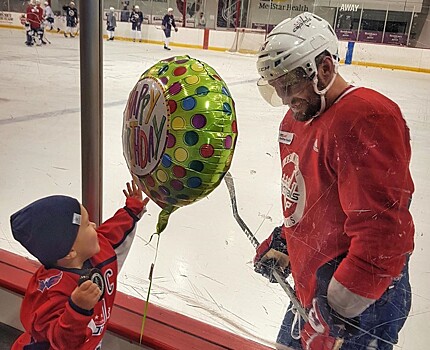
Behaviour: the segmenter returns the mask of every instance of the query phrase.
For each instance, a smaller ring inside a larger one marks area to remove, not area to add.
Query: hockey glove
[[[337,350],[341,348],[343,341],[343,337],[345,333],[345,324],[336,317],[334,310],[330,308],[325,297],[319,296],[312,300],[312,307],[308,314],[309,320],[304,326],[301,332],[301,340],[303,349],[308,350]]]
[[[176,27],[174,28],[175,32],[178,32],[178,28]]]
[[[327,299],[327,291],[329,283],[332,278],[334,273],[344,257],[344,254],[320,267],[317,272],[317,286],[316,297],[313,299],[311,308],[308,315],[309,320],[304,326],[301,332],[301,340],[303,349],[308,350],[337,350],[341,348],[343,342],[343,338],[347,335],[351,335],[355,333],[358,325],[358,319],[347,319],[339,314],[329,306]]]
[[[271,282],[275,284],[276,280],[273,275],[273,269],[277,268],[279,272],[281,272],[286,279],[290,273],[289,264],[289,258],[287,254],[287,247],[285,238],[281,236],[282,226],[275,228],[270,236],[259,245],[256,250],[256,254],[253,261],[254,263],[254,268],[256,272],[261,274]]]

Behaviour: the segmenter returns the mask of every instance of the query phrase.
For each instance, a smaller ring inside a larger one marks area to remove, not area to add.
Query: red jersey
[[[295,121],[289,110],[281,123],[279,138],[282,167],[282,201],[284,217],[283,233],[286,239],[297,296],[305,307],[309,307],[316,290],[316,272],[318,268],[342,254],[347,254],[334,274],[337,281],[354,293],[367,298],[379,299],[395,277],[401,273],[407,254],[413,250],[414,224],[408,208],[414,188],[409,169],[411,155],[409,130],[399,108],[394,102],[377,92],[366,88],[349,88],[330,108],[309,123]]]
[[[40,26],[43,21],[43,13],[44,13],[43,9],[40,5],[36,5],[35,10],[36,8],[38,20],[39,26]]]
[[[39,16],[39,11],[37,7],[33,5],[29,5],[26,10],[26,16],[27,20],[30,24],[30,27],[33,29],[39,29],[41,24],[41,19]]]
[[[30,280],[21,308],[21,320],[26,332],[18,338],[12,346],[12,350],[22,349],[26,345],[30,343],[31,338],[37,342],[48,342],[47,349],[62,349],[93,350],[101,348],[101,342],[107,326],[116,293],[118,272],[127,254],[135,233],[135,225],[143,208],[142,203],[134,198],[127,198],[126,207],[117,211],[113,217],[109,219],[97,228],[100,248],[100,252],[87,261],[91,267],[97,267],[102,271],[105,282],[105,292],[103,298],[96,305],[93,310],[84,310],[75,305],[70,298],[72,292],[77,286],[83,270],[58,267],[46,269],[43,265],[37,270]]]

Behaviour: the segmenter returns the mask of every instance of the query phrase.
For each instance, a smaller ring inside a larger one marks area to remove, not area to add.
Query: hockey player
[[[37,15],[37,19],[38,27],[35,31],[39,40],[39,45],[43,44],[44,45],[48,44],[47,43],[44,39],[44,11],[42,7],[41,6],[41,2],[40,0],[36,0],[35,3],[35,7]]]
[[[47,23],[46,26],[47,30],[53,30],[54,20],[54,14],[50,5],[48,1],[45,1],[44,3],[45,7],[44,12],[44,18]]]
[[[36,34],[40,26],[38,12],[34,0],[30,0],[26,9],[26,35],[27,39],[25,43],[28,46],[32,46],[34,43],[34,37]]]
[[[130,21],[132,25],[132,34],[133,42],[135,42],[137,37],[140,43],[142,40],[141,27],[143,20],[143,14],[138,5],[135,5],[131,13],[130,17]]]
[[[52,196],[43,198],[32,203],[11,216],[11,225],[13,236],[33,255],[43,264],[35,273],[29,283],[21,308],[21,321],[26,331],[13,343],[12,349],[40,350],[45,349],[74,349],[89,350],[99,349],[111,314],[117,287],[117,275],[126,257],[135,234],[136,223],[146,210],[148,199],[142,200],[142,192],[132,180],[123,191],[126,197],[126,206],[116,212],[114,216],[98,227],[90,221],[87,210],[76,199],[65,196]]]
[[[67,39],[67,34],[69,34],[72,39],[77,33],[75,29],[73,28],[76,28],[78,23],[78,12],[74,2],[72,1],[67,5],[63,6],[63,10],[66,12],[66,32],[65,30],[64,35]]]
[[[113,41],[114,39],[114,35],[115,27],[117,26],[116,22],[116,18],[114,12],[114,7],[110,7],[109,12],[107,15],[107,23],[108,41]]]
[[[174,29],[176,33],[178,31],[173,14],[173,8],[168,8],[167,14],[163,17],[162,24],[162,28],[164,32],[165,38],[165,40],[164,49],[169,50],[171,50],[169,46],[171,34],[172,26]]]
[[[289,109],[280,125],[279,138],[282,172],[282,187],[283,225],[259,246],[254,261],[256,271],[270,277],[273,262],[287,275],[291,271],[299,301],[308,312],[309,320],[306,324],[292,306],[288,308],[277,339],[278,349],[339,350],[392,349],[409,313],[411,304],[411,291],[408,274],[408,262],[414,246],[414,226],[409,207],[414,189],[409,168],[411,154],[409,130],[398,105],[383,95],[371,89],[350,86],[338,72],[338,41],[332,28],[325,20],[311,13],[304,13],[296,17],[284,20],[270,33],[258,54],[257,68],[260,76],[258,87],[265,100],[275,106],[288,105]]]

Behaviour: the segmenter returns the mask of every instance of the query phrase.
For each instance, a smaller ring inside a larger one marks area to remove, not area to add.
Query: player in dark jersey
[[[137,38],[138,39],[140,43],[142,40],[141,27],[143,20],[143,14],[138,5],[135,5],[132,12],[130,15],[130,21],[132,25],[132,34],[133,42],[135,42]]]
[[[171,50],[169,46],[171,35],[171,31],[173,27],[176,33],[178,31],[173,14],[173,10],[172,8],[168,8],[167,14],[163,17],[162,24],[162,28],[164,32],[165,36],[165,40],[164,49],[169,50]]]
[[[77,33],[76,26],[77,28],[78,20],[78,12],[74,2],[72,1],[67,5],[63,6],[63,10],[65,11],[66,15],[66,32],[65,30],[64,35],[66,38],[68,33],[72,39]]]
[[[107,21],[106,19],[107,25],[107,27],[106,27],[108,34],[108,41],[113,41],[114,39],[114,34],[116,26],[117,26],[116,19],[114,11],[115,10],[114,7],[110,7],[109,12],[106,16],[107,16]]]
[[[309,322],[301,321],[293,306],[288,309],[277,340],[279,349],[333,350],[384,349],[392,349],[411,308],[411,291],[408,274],[408,262],[414,246],[414,226],[409,207],[414,188],[409,168],[411,153],[409,130],[398,106],[392,101],[374,90],[350,86],[338,72],[338,43],[336,35],[327,21],[311,13],[304,13],[296,17],[284,20],[271,31],[258,54],[257,68],[260,76],[258,87],[265,100],[273,105],[289,105],[289,110],[280,124],[279,141],[282,171],[282,187],[283,225],[259,246],[254,260],[256,271],[270,276],[269,260],[279,261],[280,268],[287,272],[291,270],[298,299],[309,315]]]
[[[89,220],[88,212],[76,199],[65,196],[54,196],[46,197],[32,203],[11,216],[12,235],[33,255],[43,264],[31,278],[21,308],[21,321],[26,331],[13,343],[12,349],[74,349],[89,350],[99,349],[111,314],[117,287],[117,275],[127,255],[135,234],[136,224],[145,211],[148,198],[142,201],[142,193],[136,184],[127,182],[127,188],[123,191],[126,197],[126,206],[118,210],[114,216],[96,228],[95,224]]]

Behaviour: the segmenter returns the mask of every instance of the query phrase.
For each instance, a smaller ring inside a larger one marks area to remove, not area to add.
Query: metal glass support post
[[[81,128],[82,202],[89,212],[91,220],[99,225],[102,220],[103,140],[102,136],[103,130],[103,66],[102,25],[103,1],[95,0],[80,1],[80,81],[81,103]]]
[[[187,0],[183,0],[183,6],[182,17],[183,23],[182,27],[186,27],[186,22],[187,6]]]
[[[336,30],[337,24],[338,15],[339,11],[339,4],[337,4],[336,7],[335,17],[334,20],[333,29]]]
[[[389,7],[390,3],[388,1],[387,3],[387,7],[384,23],[382,38],[382,42],[383,44],[386,30],[387,21],[388,19]]]
[[[266,36],[268,35],[269,31],[268,32],[270,17],[271,14],[272,0],[269,1],[269,6],[267,18],[266,23]]]
[[[236,28],[241,27],[241,2],[242,1],[238,0],[236,2],[236,21],[235,26]]]
[[[250,19],[251,19],[251,11],[250,13],[251,5],[251,0],[249,0],[248,3],[247,9],[246,22],[245,26],[247,27],[251,27],[252,25],[252,23]],[[267,36],[267,31],[266,34]]]
[[[364,5],[364,0],[362,3],[362,6],[359,20],[357,32],[357,37],[356,41],[359,41],[359,36],[361,28],[361,24],[363,15]]]
[[[414,4],[413,9],[411,15],[411,21],[408,31],[407,38],[407,42],[406,46],[409,46],[410,40],[410,36],[413,23],[415,14],[415,6]]]

